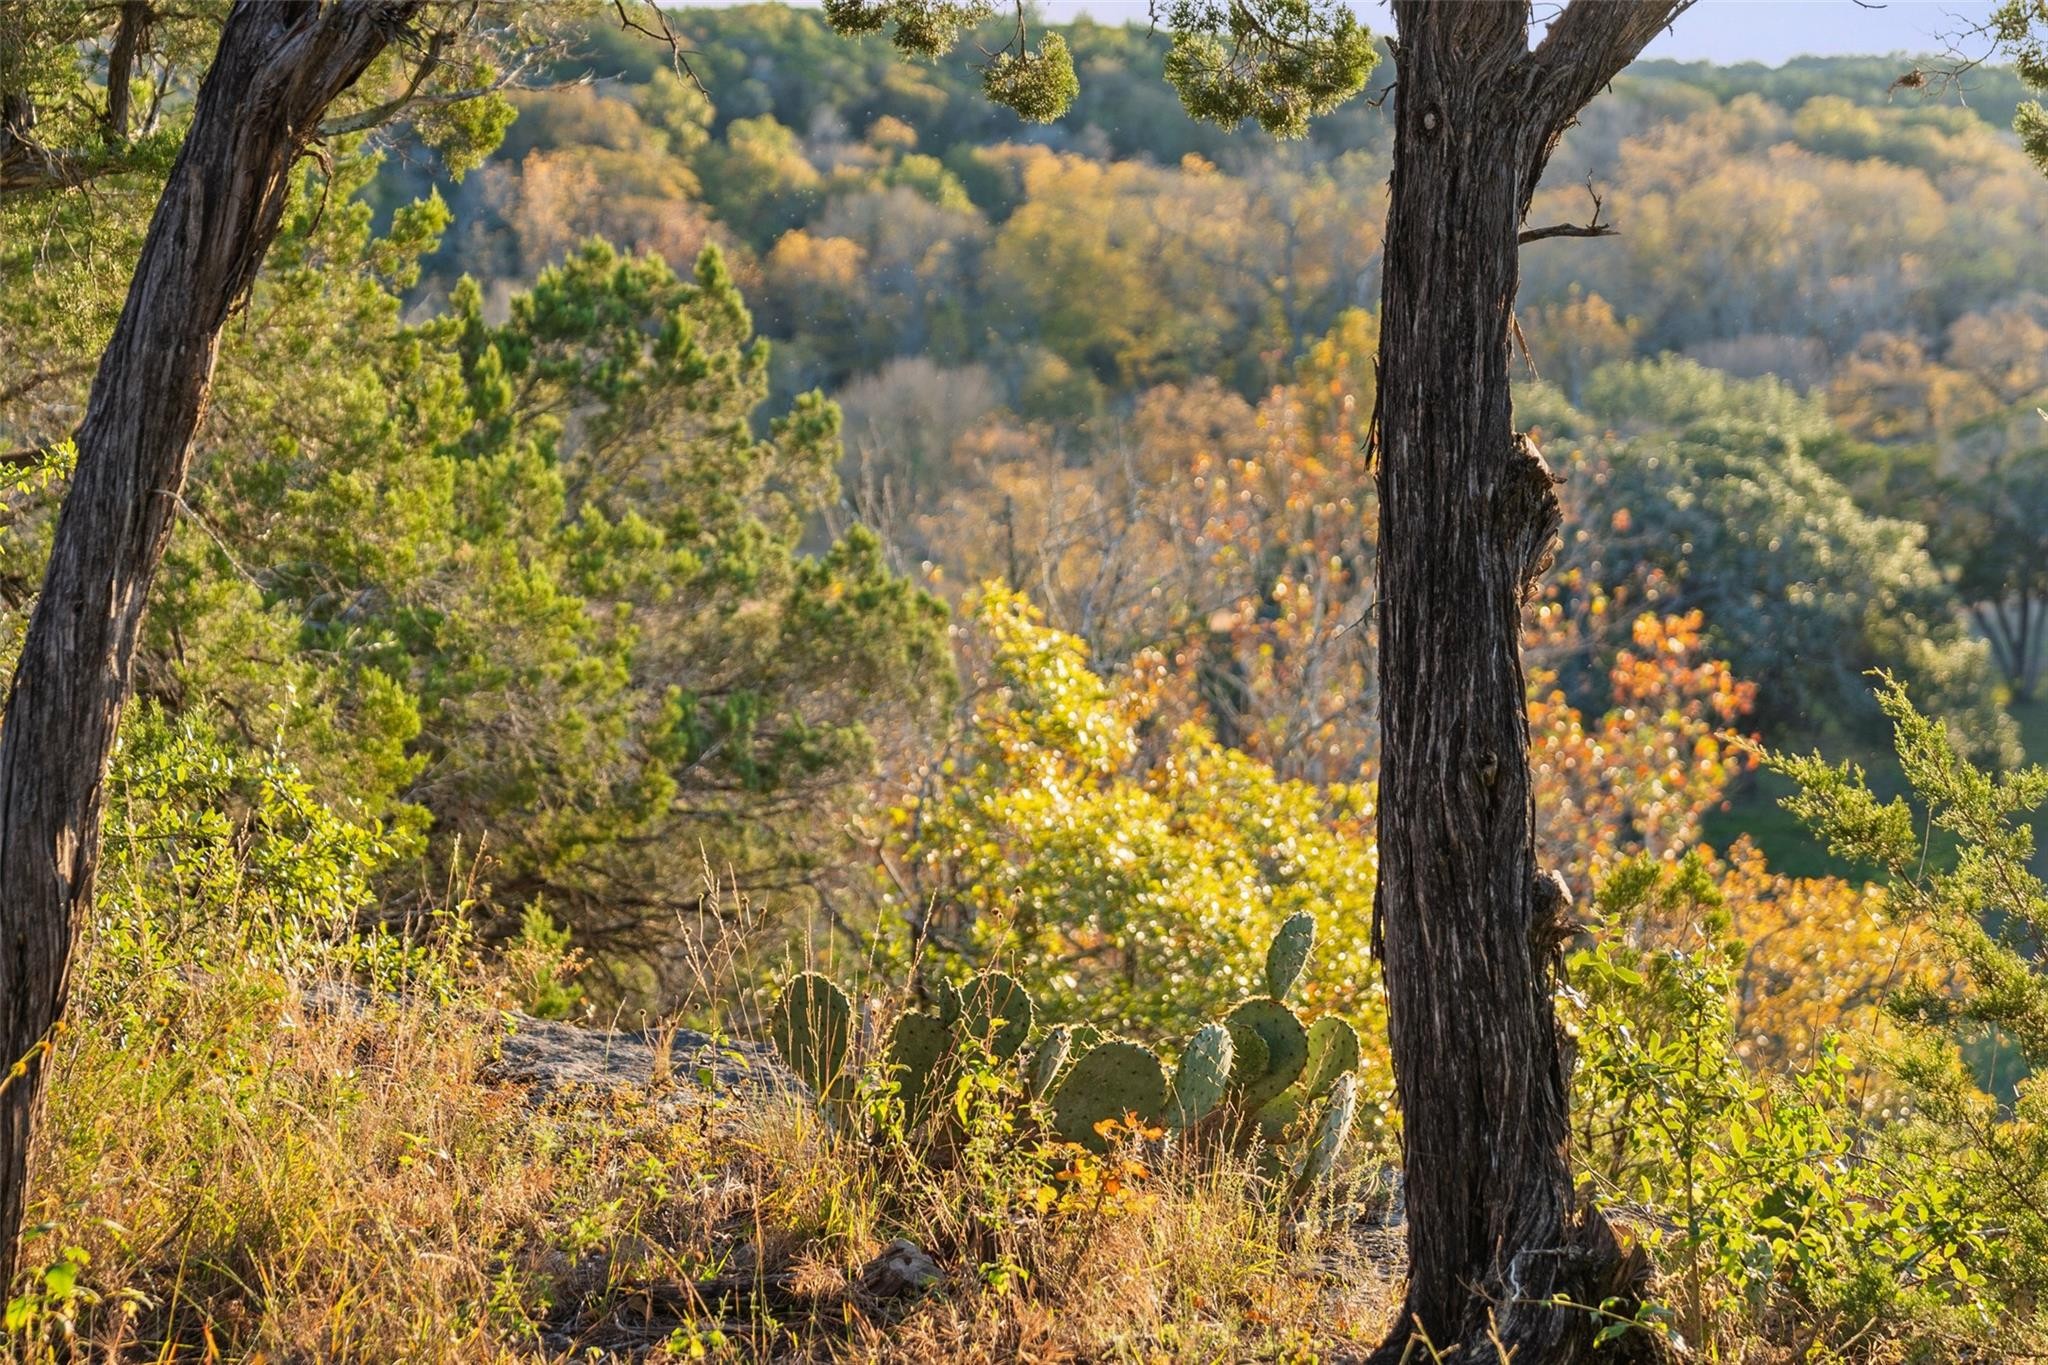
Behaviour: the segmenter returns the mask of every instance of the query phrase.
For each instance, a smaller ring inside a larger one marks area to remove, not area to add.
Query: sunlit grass
[[[1170,1162],[1151,1175],[1146,1198],[1114,1217],[990,1217],[1009,1173],[962,1160],[906,1174],[793,1098],[714,1099],[687,1089],[557,1096],[539,1105],[525,1088],[488,1079],[503,1021],[484,978],[469,1001],[375,998],[366,1010],[317,1010],[276,970],[242,963],[149,984],[154,1013],[125,1034],[83,1017],[66,1037],[51,1096],[51,1123],[36,1162],[27,1265],[59,1267],[9,1359],[174,1360],[476,1361],[585,1358],[592,1347],[648,1358],[1018,1358],[1241,1359],[1312,1341],[1362,1351],[1382,1333],[1395,1294],[1386,1267],[1358,1263],[1348,1237],[1288,1224],[1269,1209],[1248,1167]],[[878,1298],[860,1283],[860,1268],[898,1236],[929,1250],[946,1274],[924,1297]]]

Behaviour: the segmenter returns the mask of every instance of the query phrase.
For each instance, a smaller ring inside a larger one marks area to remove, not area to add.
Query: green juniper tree
[[[1989,468],[1949,482],[1943,491],[1946,514],[1932,530],[1933,550],[1955,568],[1955,590],[1967,605],[2016,701],[2029,702],[2037,698],[2044,668],[2048,668],[2048,445],[2000,456]]]
[[[2035,868],[2035,819],[2048,801],[2048,768],[2033,764],[1994,774],[1969,762],[1944,720],[1920,712],[1896,678],[1880,674],[1877,699],[1889,720],[1911,797],[1880,798],[1855,764],[1832,765],[1818,755],[1766,754],[1767,764],[1799,785],[1784,804],[1840,856],[1867,870],[1884,888],[1888,917],[1938,942],[1950,978],[1939,987],[1917,982],[1889,994],[1884,1007],[1909,1029],[1909,1041],[1891,1061],[1911,1093],[1917,1113],[1888,1138],[1902,1169],[1940,1170],[1968,1202],[1979,1226],[1996,1229],[2001,1254],[1988,1258],[2011,1302],[2035,1303],[2048,1287],[2048,1095],[2039,1082],[2048,1054],[2048,890]],[[2019,1083],[2002,1099],[1981,1084],[1982,1070]]]
[[[2009,59],[2021,81],[2031,91],[2048,95],[2048,0],[2004,0],[1974,33],[1991,39],[1997,52]],[[2048,173],[2048,110],[2037,100],[2021,104],[2015,114],[2014,129],[2027,153]],[[1925,73],[1916,71],[1901,79],[1915,85],[1925,83]]]
[[[181,499],[195,429],[206,410],[223,327],[254,281],[293,192],[295,164],[325,140],[405,120],[445,146],[457,168],[493,145],[510,112],[489,93],[517,77],[534,50],[526,17],[418,0],[344,0],[327,5],[205,4],[172,13],[142,1],[108,6],[37,0],[0,24],[0,217],[10,268],[36,267],[18,225],[41,209],[56,249],[46,305],[71,314],[46,362],[0,389],[0,404],[94,376],[83,410],[41,396],[26,449],[6,454],[11,463],[34,466],[75,421],[75,460],[12,678],[0,738],[0,1063],[0,1281],[10,1277],[22,1214],[26,1162],[54,1031],[63,1017],[71,958],[97,873],[105,769],[129,692],[141,621]],[[115,317],[112,292],[97,287],[99,242],[139,239],[133,274]],[[64,235],[97,205],[76,199],[85,184],[120,190],[111,226]],[[0,323],[19,328],[22,315],[6,309]]]
[[[593,241],[509,299],[504,323],[486,323],[480,290],[465,280],[440,314],[407,323],[400,302],[449,223],[437,196],[398,210],[380,236],[364,199],[377,158],[346,153],[300,183],[241,322],[226,335],[213,405],[194,436],[194,471],[137,654],[137,690],[172,707],[217,703],[252,747],[281,741],[327,796],[446,851],[484,847],[493,896],[508,928],[540,896],[616,976],[661,987],[660,959],[678,947],[677,915],[694,916],[705,862],[744,890],[778,889],[781,903],[831,895],[842,826],[879,749],[901,741],[944,706],[949,673],[938,604],[884,568],[875,538],[857,528],[812,556],[798,542],[837,495],[838,412],[812,395],[756,433],[769,359],[717,251],[706,251],[691,278]],[[0,545],[0,579],[29,586],[46,556],[61,484],[17,503],[16,533]]]
[[[0,451],[25,462],[34,449],[59,442],[77,423],[94,366],[128,291],[124,266],[133,262],[194,115],[196,87],[218,43],[229,6],[221,0],[171,6],[134,0],[109,5],[77,0],[10,0],[0,30],[0,280],[0,353],[7,361],[0,383]],[[317,135],[330,140],[402,123],[433,164],[460,176],[492,150],[511,118],[511,105],[494,93],[554,50],[552,33],[531,16],[505,12],[494,27],[462,24],[456,15],[429,7],[428,21],[418,26],[419,41],[382,52],[353,88],[337,97]]]
[[[143,662],[174,694],[233,698],[242,714],[263,715],[293,689],[302,763],[354,798],[471,849],[487,839],[498,902],[516,907],[539,895],[593,948],[648,961],[672,944],[677,912],[694,913],[702,859],[749,890],[813,882],[879,745],[927,720],[946,700],[949,673],[938,604],[886,569],[874,537],[857,528],[813,555],[798,552],[808,525],[836,498],[838,411],[812,394],[756,433],[769,356],[717,251],[706,250],[691,277],[593,241],[512,297],[504,323],[486,322],[480,290],[465,280],[441,315],[405,324],[398,299],[447,217],[436,199],[399,213],[386,237],[372,238],[366,204],[333,199],[367,178],[370,166],[346,164],[298,205],[252,298],[253,327],[230,338],[220,417],[201,430],[190,524],[175,538]],[[316,371],[328,375],[315,402],[303,396]],[[276,633],[251,667],[250,639]]]

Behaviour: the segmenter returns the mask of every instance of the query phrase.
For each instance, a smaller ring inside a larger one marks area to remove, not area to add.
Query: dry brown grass
[[[1394,1289],[1350,1237],[1286,1224],[1267,1210],[1245,1169],[1168,1163],[1125,1211],[1042,1212],[1031,1205],[1034,1166],[966,1157],[944,1169],[894,1161],[789,1100],[716,1101],[637,1094],[588,1094],[536,1105],[526,1090],[485,1080],[501,1022],[485,1007],[390,999],[363,1013],[312,1013],[280,975],[242,968],[160,983],[123,1020],[83,1018],[65,1039],[34,1183],[30,1264],[79,1263],[76,1295],[50,1297],[10,1350],[14,1361],[459,1361],[713,1358],[931,1361],[1335,1359],[1359,1353],[1381,1335]],[[946,1279],[923,1297],[882,1299],[860,1284],[859,1269],[894,1237],[908,1237],[936,1255]]]
[[[245,963],[87,989],[89,1007],[61,1041],[44,1144],[35,1162],[28,1263],[76,1267],[76,1292],[40,1296],[33,1321],[0,1348],[7,1362],[469,1362],[710,1359],[836,1361],[1325,1361],[1359,1359],[1384,1335],[1399,1301],[1399,1234],[1360,1226],[1354,1215],[1375,1202],[1366,1180],[1306,1224],[1275,1214],[1248,1164],[1168,1156],[1118,1198],[1090,1201],[993,1105],[942,1158],[839,1131],[794,1097],[714,1098],[681,1081],[634,1091],[537,1094],[489,1077],[506,1022],[494,1005],[504,983],[468,965],[433,991],[371,998],[368,1008],[315,1010],[281,971]],[[1829,1353],[1816,1323],[1754,1324],[1730,1305],[1714,1358],[1749,1365],[1812,1360],[1905,1362],[1906,1343],[1848,1327],[1849,1348]],[[862,1270],[894,1238],[908,1238],[936,1258],[943,1279],[924,1295],[890,1296],[864,1280]],[[1953,1359],[1999,1359],[1961,1335]]]

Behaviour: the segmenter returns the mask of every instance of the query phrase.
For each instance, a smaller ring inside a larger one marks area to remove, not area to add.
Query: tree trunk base
[[[1429,1365],[1437,1360],[1464,1365],[1569,1365],[1595,1361],[1602,1365],[1674,1365],[1687,1358],[1671,1340],[1653,1329],[1634,1329],[1598,1346],[1594,1340],[1602,1328],[1633,1315],[1646,1300],[1655,1267],[1644,1249],[1623,1238],[1597,1209],[1584,1208],[1567,1244],[1550,1251],[1523,1250],[1470,1300],[1473,1306],[1456,1339],[1440,1342],[1417,1330],[1416,1315],[1404,1304],[1400,1324],[1367,1359],[1367,1365]],[[1574,1307],[1553,1306],[1560,1296]]]

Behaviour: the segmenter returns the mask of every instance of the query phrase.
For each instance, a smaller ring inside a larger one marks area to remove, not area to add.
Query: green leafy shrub
[[[1707,859],[1696,854],[1666,866],[1643,857],[1619,867],[1597,896],[1601,933],[1570,957],[1567,1020],[1579,1049],[1573,1136],[1580,1177],[1626,1231],[1653,1254],[1664,1272],[1663,1297],[1639,1323],[1719,1352],[1741,1341],[1792,1334],[1845,1350],[1859,1338],[1930,1347],[1953,1329],[1982,1334],[1995,1324],[1999,1301],[1986,1276],[2001,1259],[1998,1227],[1952,1166],[1899,1161],[1887,1126],[1864,1104],[1864,1087],[1850,1058],[1830,1041],[1799,1071],[1764,1078],[1747,1070],[1736,1052],[1734,993],[1746,946],[1734,938]],[[1640,947],[1635,927],[1649,916],[1689,930]]]
[[[1267,971],[1269,946],[1295,916],[1313,913],[1319,970],[1300,992],[1306,1006],[1351,1020],[1364,1045],[1362,1101],[1368,1131],[1384,1136],[1391,1079],[1384,1049],[1384,996],[1368,937],[1376,865],[1368,788],[1289,781],[1193,725],[1162,735],[1148,725],[1156,701],[1143,666],[1119,684],[1094,673],[1082,642],[1050,627],[1023,596],[992,587],[973,606],[971,648],[984,654],[971,724],[924,790],[892,812],[891,864],[903,878],[888,885],[896,910],[948,960],[1004,962],[1052,1018],[1084,1019],[1152,1041],[1179,1036],[1191,1015],[1220,1015],[1236,1002],[1292,983]]]
[[[256,958],[285,973],[325,967],[374,901],[375,881],[396,859],[419,851],[417,836],[321,801],[300,771],[277,748],[255,748],[226,736],[204,710],[175,715],[146,702],[127,717],[109,773],[105,852],[85,948],[94,968],[81,974],[80,1012],[88,1017],[121,1016],[127,992],[169,970],[208,970],[221,952]],[[274,718],[280,733],[293,719],[289,710]]]
[[[523,1011],[540,1019],[568,1019],[584,1006],[584,990],[572,979],[584,966],[583,954],[571,945],[571,930],[556,923],[538,900],[529,903],[521,918],[519,934],[502,949],[508,983]]]
[[[1912,1113],[1885,1136],[1885,1147],[1902,1167],[1942,1172],[1973,1220],[1999,1233],[1981,1262],[1996,1300],[2014,1312],[2048,1297],[2048,1096],[2039,1079],[2048,1060],[2048,889],[2035,869],[2034,813],[2048,803],[2048,770],[2035,764],[1996,775],[1970,762],[1948,724],[1917,709],[1899,680],[1881,674],[1877,700],[1893,725],[1896,749],[1913,797],[1879,798],[1859,768],[1814,756],[1767,755],[1767,764],[1800,784],[1785,804],[1842,856],[1876,873],[1885,889],[1888,914],[1901,925],[1935,940],[1954,970],[1946,987],[1915,981],[1892,993],[1885,1005],[1908,1035],[1889,1060],[1911,1096]]]

